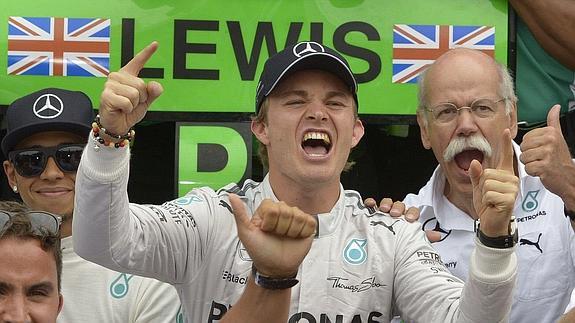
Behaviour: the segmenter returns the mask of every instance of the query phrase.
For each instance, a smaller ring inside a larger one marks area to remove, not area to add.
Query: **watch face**
[[[515,244],[518,242],[518,236],[517,223],[515,220],[515,216],[512,215],[510,220],[509,229],[509,235],[513,236],[513,240]]]
[[[509,229],[509,233],[510,235],[514,235],[516,233],[517,229],[517,224],[515,220],[515,216],[512,215],[510,220]]]

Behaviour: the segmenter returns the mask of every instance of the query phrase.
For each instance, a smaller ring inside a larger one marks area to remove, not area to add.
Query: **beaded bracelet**
[[[101,125],[100,121],[100,117],[101,116],[97,115],[94,120],[92,124],[92,129],[95,140],[99,143],[106,146],[111,147],[119,148],[128,145],[133,139],[135,135],[135,131],[134,131],[133,127],[129,129],[127,133],[123,135],[118,135],[110,133]],[[108,136],[116,140],[120,140],[122,141],[115,142],[111,141],[107,141],[100,136],[100,132],[102,132]]]

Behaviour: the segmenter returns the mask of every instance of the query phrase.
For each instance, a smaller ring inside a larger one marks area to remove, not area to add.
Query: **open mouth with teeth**
[[[481,163],[483,163],[484,155],[480,150],[475,149],[471,149],[469,150],[465,150],[457,154],[454,158],[454,160],[458,167],[466,171],[470,168],[470,164],[474,159],[480,162]]]
[[[331,148],[331,141],[327,133],[319,132],[309,132],[304,135],[301,146],[308,156],[324,156],[328,154]]]

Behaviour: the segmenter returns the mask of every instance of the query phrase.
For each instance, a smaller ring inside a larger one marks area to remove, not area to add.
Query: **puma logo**
[[[230,213],[233,213],[233,211],[230,205],[223,200],[220,200],[220,201],[219,205],[224,207],[229,210]]]
[[[542,249],[541,249],[539,244],[542,233],[540,233],[538,237],[537,242],[533,242],[527,239],[522,238],[521,240],[520,238],[520,245],[532,245],[536,247],[541,253],[543,253]]]
[[[398,222],[401,220],[396,220],[390,225],[385,224],[383,221],[371,221],[370,224],[372,226],[381,225],[388,229],[393,235],[397,235],[396,234],[393,228],[393,225],[396,225],[394,224]]]

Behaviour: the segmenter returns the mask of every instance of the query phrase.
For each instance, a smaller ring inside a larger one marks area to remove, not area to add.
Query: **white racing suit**
[[[388,322],[395,313],[410,321],[425,322],[506,322],[510,308],[517,264],[514,249],[490,249],[478,243],[471,257],[470,274],[466,284],[450,274],[426,239],[420,225],[408,223],[365,208],[359,193],[342,189],[337,202],[329,213],[317,215],[319,232],[298,271],[299,284],[292,288],[292,298],[288,322]],[[75,249],[82,257],[114,270],[153,277],[174,285],[180,296],[188,322],[217,322],[242,294],[251,270],[252,262],[239,240],[226,191],[215,192],[208,188],[195,189],[185,196],[158,206],[130,204],[126,193],[129,169],[129,149],[102,148],[98,151],[89,144],[84,153],[76,181],[76,203],[73,224]],[[225,188],[240,195],[251,214],[265,198],[276,200],[267,176],[262,183],[247,181],[241,189],[233,185]]]

